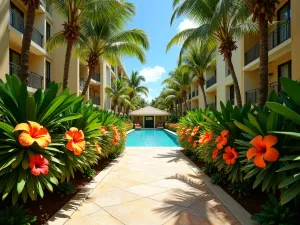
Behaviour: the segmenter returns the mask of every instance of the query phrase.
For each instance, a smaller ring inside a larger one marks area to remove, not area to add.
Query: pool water
[[[128,138],[126,144],[127,147],[136,147],[140,146],[149,147],[178,147],[179,145],[177,141],[177,136],[170,133],[161,129],[139,129],[141,130],[136,130],[128,134]]]

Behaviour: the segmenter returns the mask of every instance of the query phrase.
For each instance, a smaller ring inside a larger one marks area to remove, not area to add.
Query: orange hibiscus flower
[[[276,136],[268,135],[263,138],[261,135],[259,135],[252,139],[250,142],[254,147],[250,148],[247,152],[247,156],[248,160],[249,160],[255,156],[254,161],[254,163],[257,167],[264,168],[266,167],[266,162],[264,161],[271,162],[276,162],[279,157],[279,153],[277,149],[272,147],[272,146],[276,144],[278,140]]]
[[[216,138],[217,146],[216,144],[217,149],[221,150],[227,143],[227,140],[229,136],[228,134],[229,132],[228,130],[224,130],[220,133],[222,134]]]
[[[215,159],[217,157],[218,153],[218,149],[215,149],[212,154],[212,158]]]
[[[191,135],[191,136],[195,136],[198,132],[200,128],[200,126],[195,126],[197,127],[194,127],[192,132]]]
[[[197,141],[194,141],[193,144],[193,148],[196,148],[197,144]]]
[[[102,126],[101,125],[100,130],[101,135],[103,135],[107,134],[108,131],[107,128],[108,127]]]
[[[101,155],[103,155],[102,150],[102,149],[99,145],[97,141],[95,141],[96,152]]]
[[[206,131],[205,134],[200,136],[199,143],[201,144],[205,144],[209,143],[212,139],[212,131]]]
[[[45,175],[48,174],[49,169],[48,167],[49,161],[41,155],[39,154],[38,154],[34,156],[30,156],[30,161],[29,166],[31,169],[31,173],[35,176],[37,176],[41,174],[41,173]]]
[[[77,128],[73,127],[72,127],[68,130],[70,131],[65,132],[65,137],[68,141],[68,142],[66,146],[67,149],[74,152],[75,155],[81,155],[83,151],[84,149],[85,151],[85,143],[84,134],[82,130],[78,130]]]
[[[51,142],[51,138],[46,128],[35,122],[29,121],[27,122],[29,123],[21,123],[16,126],[14,130],[15,131],[22,131],[18,138],[20,144],[27,147],[32,145],[35,141],[41,148],[46,148]]]
[[[191,128],[187,128],[185,132],[186,135],[189,135],[191,131]]]
[[[188,137],[188,142],[192,142],[193,137],[191,136]]]
[[[238,152],[235,151],[235,148],[230,148],[232,147],[228,146],[225,149],[225,153],[223,154],[223,158],[225,161],[225,163],[229,165],[230,164],[235,164],[236,160],[238,157]]]

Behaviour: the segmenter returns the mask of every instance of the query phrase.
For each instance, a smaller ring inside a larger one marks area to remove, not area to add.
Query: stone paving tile
[[[85,202],[84,204],[80,206],[76,212],[72,215],[72,218],[76,218],[86,216],[86,215],[94,213],[98,211],[102,210],[101,207],[100,207],[96,204],[92,202]]]
[[[207,220],[208,219],[201,218],[191,214],[184,211],[185,212],[183,212],[177,216],[176,216],[166,223],[163,225],[214,225]]]
[[[108,207],[103,208],[116,218],[122,222],[127,225],[161,225],[165,223],[172,218],[177,215],[186,208],[174,205],[156,201],[149,199],[145,198],[139,200],[119,205]]]
[[[169,190],[169,189],[158,187],[153,186],[145,184],[143,184],[141,185],[135,186],[127,188],[125,190],[141,196],[146,197],[152,196],[166,191]]]
[[[76,217],[69,220],[68,221],[66,224],[67,225],[124,225],[124,224],[116,219],[108,213],[102,209],[100,209],[100,210],[94,213],[81,217]]]

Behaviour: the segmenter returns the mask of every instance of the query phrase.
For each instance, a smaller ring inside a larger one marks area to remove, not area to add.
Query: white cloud
[[[179,24],[178,29],[180,31],[182,31],[187,29],[194,28],[198,27],[198,24],[193,21],[189,19],[185,19]]]
[[[144,82],[155,82],[159,80],[166,71],[163,67],[159,66],[154,66],[156,67],[148,67],[143,69],[138,73],[143,76],[144,76],[146,81]]]

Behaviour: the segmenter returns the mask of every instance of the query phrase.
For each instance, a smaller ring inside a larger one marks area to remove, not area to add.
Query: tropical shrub
[[[247,196],[249,195],[251,191],[251,187],[248,182],[244,181],[245,182],[235,182],[231,184],[229,189],[230,189],[232,194],[236,194],[239,198],[242,196]]]
[[[98,159],[114,153],[115,157],[123,151],[126,137],[126,129],[122,120],[113,114],[94,108],[91,103],[83,103],[83,98],[69,93],[68,88],[60,92],[61,85],[51,82],[45,90],[39,89],[32,95],[27,91],[27,86],[21,83],[17,77],[6,75],[6,84],[0,79],[0,154],[0,193],[3,201],[10,195],[14,205],[17,201],[20,195],[25,203],[29,195],[32,200],[36,200],[38,196],[43,197],[45,188],[52,192],[54,185],[58,185],[59,181],[69,180],[74,174],[76,170],[83,171],[98,163]]]
[[[77,192],[77,189],[75,188],[71,182],[61,182],[63,183],[59,183],[57,187],[55,189],[55,193],[61,197],[62,197],[74,194]]]
[[[171,131],[176,132],[177,132],[178,124],[179,123],[165,123],[165,128]]]
[[[26,209],[25,209],[21,206],[10,206],[12,207],[8,207],[5,209],[0,211],[0,224],[7,225],[29,225],[35,222],[36,220],[36,216],[31,216],[28,214]]]
[[[292,211],[287,207],[280,204],[273,195],[269,194],[269,196],[270,202],[269,202],[262,206],[263,210],[259,213],[257,214],[252,216],[251,219],[262,224],[263,225],[292,225],[296,224],[296,219],[297,213]]]
[[[89,169],[85,169],[83,175],[82,174],[83,178],[86,178],[91,179],[95,176],[96,172],[94,169],[88,168]]]
[[[217,184],[221,185],[226,183],[226,177],[224,173],[222,172],[218,172],[213,174],[212,173],[211,179],[211,183],[216,184]]]

